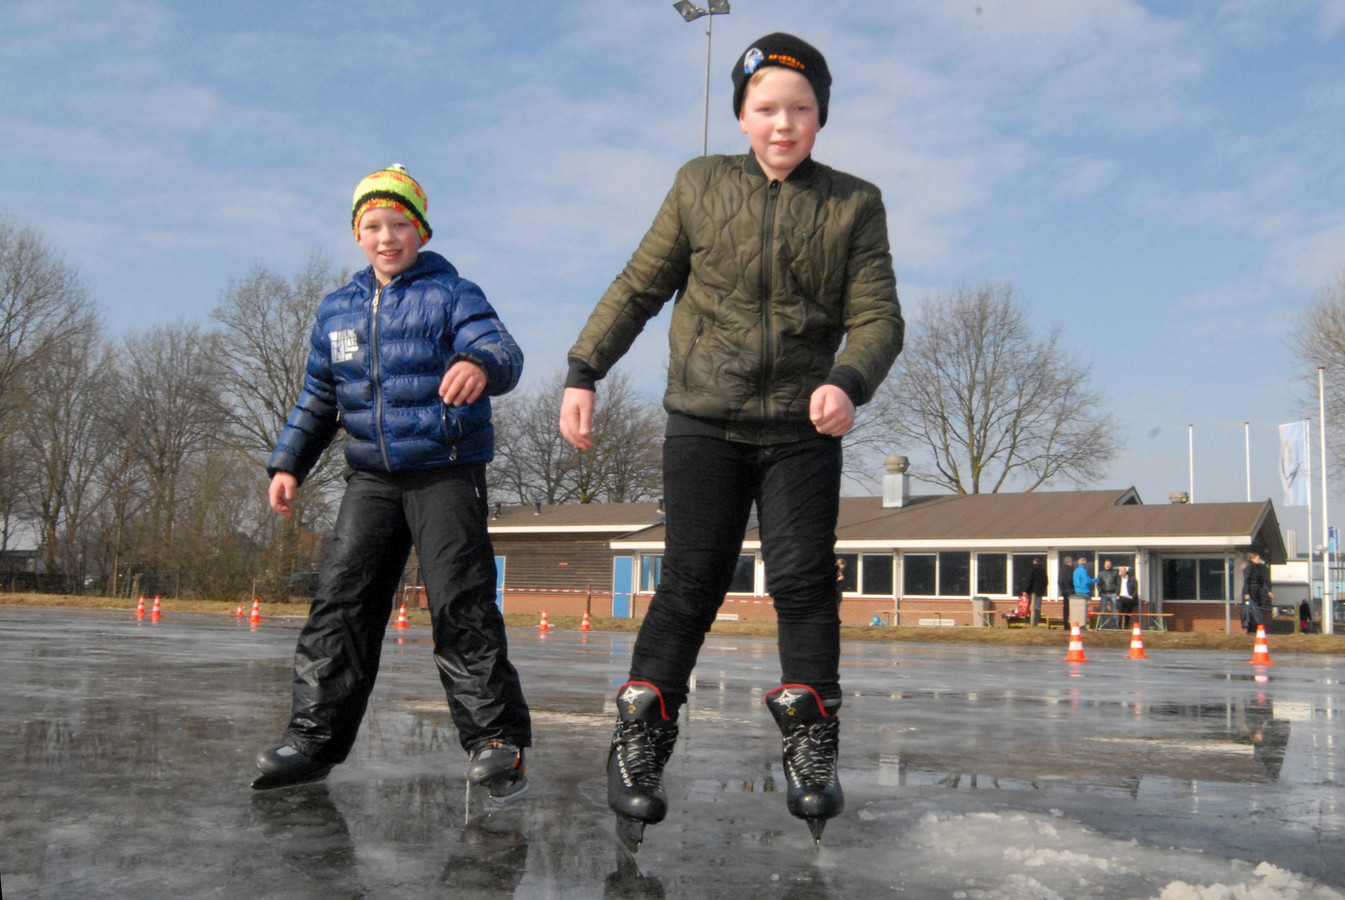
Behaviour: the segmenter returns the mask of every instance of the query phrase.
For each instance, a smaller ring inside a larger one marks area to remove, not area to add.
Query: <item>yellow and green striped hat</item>
[[[430,239],[432,231],[426,216],[428,205],[426,195],[421,187],[399,163],[375,172],[360,181],[355,190],[352,213],[352,227],[358,241],[360,220],[363,214],[370,209],[384,207],[396,210],[407,216],[414,224],[421,238],[422,245]]]

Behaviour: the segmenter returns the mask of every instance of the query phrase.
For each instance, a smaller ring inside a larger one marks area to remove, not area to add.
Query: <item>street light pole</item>
[[[714,15],[727,15],[730,11],[730,0],[708,0],[708,8],[703,8],[688,0],[678,0],[674,6],[687,22],[691,22],[703,16],[708,16],[707,25],[707,38],[703,121],[702,156],[708,154],[708,119],[711,65],[712,26]]]

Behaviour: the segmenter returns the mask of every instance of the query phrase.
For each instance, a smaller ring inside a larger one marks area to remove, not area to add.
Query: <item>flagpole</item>
[[[1244,421],[1244,428],[1245,452],[1246,478],[1246,498],[1247,502],[1251,503],[1251,476],[1250,453],[1249,421]]]
[[[1307,522],[1309,558],[1308,582],[1309,586],[1309,609],[1311,609],[1311,591],[1315,561],[1315,552],[1313,538],[1313,522],[1311,496],[1311,449],[1310,418],[1304,418],[1305,474],[1309,488],[1306,492],[1307,502]]]
[[[1329,527],[1325,417],[1324,394],[1324,366],[1318,366],[1318,373],[1320,437],[1322,484],[1323,552],[1324,573],[1323,582],[1323,609],[1322,613],[1323,633],[1334,634],[1334,589],[1331,565],[1333,555],[1329,539]]]
[[[1195,504],[1194,485],[1194,461],[1193,438],[1193,424],[1188,424],[1188,452],[1189,474],[1189,502]]]

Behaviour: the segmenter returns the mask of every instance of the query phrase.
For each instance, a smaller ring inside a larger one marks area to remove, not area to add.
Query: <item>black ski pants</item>
[[[463,748],[469,750],[488,740],[502,738],[524,747],[531,744],[530,716],[516,671],[508,658],[504,622],[495,602],[496,567],[487,527],[485,467],[479,464],[415,472],[350,474],[309,614],[296,648],[291,720],[283,741],[322,762],[343,762],[354,743],[378,670],[385,633],[410,549],[417,548],[432,620],[434,659]]]
[[[629,678],[655,684],[673,709],[685,702],[697,656],[732,581],[754,502],[757,510],[767,592],[772,597],[778,620],[778,648],[783,682],[811,685],[824,700],[839,699],[839,607],[834,550],[841,478],[842,456],[840,439],[820,435],[808,440],[762,447],[703,436],[672,436],[665,440],[663,451],[666,535],[660,582],[638,634]]]

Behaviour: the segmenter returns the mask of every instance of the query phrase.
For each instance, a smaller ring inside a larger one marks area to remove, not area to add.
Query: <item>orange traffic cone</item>
[[[580,631],[591,631],[591,628],[588,611],[586,610],[583,615],[580,627]]]
[[[244,617],[243,609],[242,604],[239,604],[236,610],[236,619],[243,619]]]
[[[544,633],[550,631],[547,619],[547,614],[544,609],[541,614],[541,619],[538,628],[539,632]]]
[[[1065,661],[1072,662],[1089,662],[1084,653],[1081,631],[1081,626],[1077,623],[1072,623],[1071,630],[1071,637]]]
[[[151,620],[156,621],[162,617],[162,612],[160,598],[157,594],[154,599],[151,615]]]
[[[247,621],[251,624],[260,624],[262,621],[262,617],[260,611],[260,603],[259,598],[254,597],[254,599],[251,613]]]
[[[1253,657],[1248,663],[1259,665],[1273,665],[1274,663],[1269,656],[1265,629],[1265,625],[1258,625]]]
[[[1143,647],[1141,628],[1140,624],[1137,622],[1133,624],[1130,651],[1126,658],[1139,659],[1148,658]]]
[[[136,611],[137,618],[143,618],[145,614],[145,600],[143,595],[140,595],[137,606]]]
[[[400,608],[399,616],[393,628],[402,629],[407,629],[409,626],[406,616],[406,608],[404,602]]]

